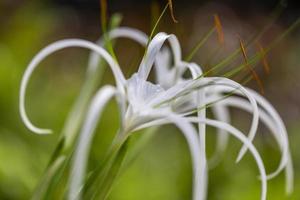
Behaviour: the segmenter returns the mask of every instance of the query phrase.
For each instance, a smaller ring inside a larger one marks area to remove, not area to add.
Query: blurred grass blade
[[[93,174],[92,176],[96,177],[93,182],[87,189],[86,195],[84,195],[84,199],[95,199],[104,200],[107,198],[115,180],[118,175],[127,152],[129,141],[129,137],[121,146],[119,150],[117,152],[115,156],[111,154],[110,161],[106,163],[106,165],[102,167],[102,169],[99,174]]]
[[[188,55],[185,59],[185,61],[189,62],[189,61],[193,60],[192,59],[198,51],[205,43],[214,32],[216,29],[215,25],[214,27],[209,30],[196,44],[193,48],[190,54],[188,54]]]
[[[42,180],[42,182],[35,191],[31,199],[34,200],[39,200],[44,199],[47,195],[48,185],[51,183],[52,179],[52,178],[57,172],[60,168],[64,162],[65,161],[65,157],[63,156],[59,157],[56,160],[50,167],[47,171]]]
[[[141,133],[141,135],[135,143],[131,143],[131,144],[129,147],[127,155],[121,170],[124,171],[133,163],[138,156],[142,150],[153,138],[156,132],[159,128],[160,127],[151,127],[143,133]]]

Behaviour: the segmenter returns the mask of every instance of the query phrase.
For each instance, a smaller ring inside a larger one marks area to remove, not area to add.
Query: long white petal
[[[254,97],[257,101],[269,114],[273,119],[279,128],[279,132],[281,136],[283,146],[286,147],[288,152],[284,152],[287,154],[290,154],[289,151],[289,144],[287,131],[282,119],[278,113],[272,105],[264,98],[255,91],[249,88],[246,89],[254,96]],[[293,185],[293,180],[291,179],[287,185]],[[291,160],[290,155],[288,156],[289,158],[288,165],[291,164]],[[289,169],[293,170],[292,166],[288,166],[287,169]],[[275,170],[274,175],[276,175],[276,171]],[[288,172],[291,174],[293,174],[293,172]]]
[[[156,104],[159,105],[163,102],[177,98],[181,97],[194,91],[203,89],[207,87],[212,87],[216,88],[218,87],[225,88],[229,88],[228,91],[229,92],[237,93],[238,92],[246,97],[249,101],[253,108],[253,115],[250,130],[248,136],[251,141],[254,139],[257,130],[259,117],[257,104],[255,99],[250,92],[238,83],[226,78],[212,77],[207,78],[202,78],[195,80],[189,80],[182,83],[177,84],[164,92],[164,93],[157,98],[152,99],[152,104]],[[246,152],[247,149],[244,144],[241,150],[237,159],[237,163],[241,159]],[[198,107],[196,104],[196,108]]]
[[[127,27],[120,27],[112,30],[108,33],[108,37],[111,39],[122,38],[127,38],[137,42],[143,46],[146,46],[148,41],[148,36],[144,33],[136,29]],[[88,70],[89,73],[93,73],[98,65],[99,62],[101,58],[97,53],[93,52],[90,55],[89,59]],[[96,42],[98,46],[103,46],[103,38],[101,38]]]
[[[287,163],[286,170],[286,189],[287,193],[291,193],[293,190],[293,176],[290,174],[294,174],[292,164],[292,162],[289,150],[288,136],[286,128],[281,118],[277,112],[274,108],[269,102],[256,92],[253,90],[249,88],[246,89],[253,95],[259,105],[267,112],[272,119],[274,124],[270,129],[274,135],[275,139],[280,143],[283,149],[283,153],[281,161],[281,163],[275,171],[267,177],[271,178],[277,175],[282,169],[285,160]],[[228,91],[228,88],[222,88]],[[288,157],[287,162],[286,160]]]
[[[280,148],[282,152],[281,160],[279,165],[275,172],[268,176],[268,179],[274,178],[276,176],[283,170],[287,163],[289,149],[288,151],[288,146],[286,143],[285,139],[282,138],[282,135],[278,135],[277,133],[279,129],[275,122],[273,120],[265,111],[261,110],[259,110],[259,116],[266,126],[270,129],[279,145]],[[251,113],[252,109],[251,105],[249,105],[249,103],[243,99],[236,97],[230,97],[218,103],[219,104],[223,105],[232,106],[243,109]]]
[[[220,157],[221,155],[225,150],[228,144],[229,136],[229,134],[223,129],[217,129],[217,138],[216,149],[212,156],[209,160],[208,162],[210,168],[214,168],[220,161],[221,159]],[[221,104],[216,103],[211,107],[214,117],[219,121],[221,121],[229,124],[230,122],[230,115],[229,111],[227,107]],[[222,97],[217,97],[220,98]]]
[[[198,123],[199,145],[200,143],[200,153],[199,151],[201,161],[200,166],[201,180],[200,178],[199,185],[201,188],[199,192],[201,196],[198,198],[202,199],[200,198],[206,199],[207,194],[208,174],[207,169],[206,148],[206,124],[204,123]],[[202,90],[196,91],[196,102],[198,106],[197,108],[201,108],[201,107],[205,106],[206,90],[204,89]],[[190,63],[192,64],[188,64],[188,67],[191,72],[193,79],[195,79],[201,75],[202,73],[201,67],[194,63]],[[206,108],[197,111],[197,116],[199,120],[205,120],[206,118]],[[197,192],[196,195],[198,195]],[[200,185],[202,184],[203,186]]]
[[[199,120],[198,118],[194,117],[188,117],[187,119],[192,122],[196,123],[200,122],[201,123],[205,123],[208,125],[213,126],[217,128],[226,130],[226,131],[234,136],[242,142],[251,152],[257,164],[260,173],[261,179],[261,200],[266,200],[267,194],[267,180],[265,168],[262,160],[259,153],[258,152],[252,143],[248,138],[244,136],[244,134],[237,129],[230,125],[226,123],[214,120],[207,119],[203,120]]]
[[[116,93],[116,89],[111,86],[105,86],[100,89],[92,100],[88,111],[86,119],[84,122],[83,127],[79,136],[77,147],[75,151],[71,168],[70,182],[69,183],[70,185],[68,197],[71,200],[80,199],[80,192],[83,182],[83,180],[86,169],[91,142],[103,110],[106,105],[109,101]]]
[[[43,129],[39,128],[32,124],[27,115],[25,108],[25,98],[27,85],[32,74],[35,69],[41,61],[51,54],[57,51],[65,48],[74,47],[86,48],[91,50],[102,56],[109,65],[115,77],[116,82],[118,87],[120,91],[124,90],[123,88],[126,81],[118,65],[108,53],[102,48],[98,46],[91,42],[83,40],[77,39],[66,39],[68,40],[63,40],[55,42],[56,43],[51,44],[39,52],[33,59],[28,66],[23,76],[21,83],[20,89],[20,93],[19,108],[21,117],[23,121],[27,128],[34,132],[38,134],[48,134],[52,131],[48,129]]]
[[[155,70],[155,75],[156,83],[160,85],[164,88],[166,89],[173,85],[176,81],[176,71],[171,66],[172,61],[171,59],[172,57],[170,49],[167,47],[163,47],[160,52],[156,57],[154,68]]]
[[[227,86],[227,92],[231,92],[238,93],[245,96],[249,101],[251,105],[253,110],[252,113],[253,114],[252,119],[250,130],[248,135],[248,139],[249,137],[250,141],[253,141],[257,131],[259,118],[258,109],[256,99],[254,98],[252,93],[251,93],[246,89],[238,83],[226,78],[222,78],[217,84],[221,86],[221,88],[226,88]],[[244,144],[239,153],[236,161],[239,162],[247,151],[247,148]],[[237,89],[233,91],[232,90],[233,87],[236,87]],[[220,78],[215,78],[218,79]]]
[[[266,173],[263,162],[258,152],[249,139],[241,132],[229,124],[222,122],[214,120],[208,119],[208,118],[201,120],[199,118],[195,117],[181,117],[181,119],[187,119],[191,122],[196,123],[204,123],[211,126],[215,127],[219,129],[223,129],[234,136],[238,139],[242,141],[243,144],[245,144],[252,154],[257,164],[260,173],[261,181],[262,185],[261,186],[262,189],[261,194],[261,200],[266,200],[267,190],[267,180]],[[138,130],[154,126],[158,126],[170,123],[170,121],[171,120],[163,118],[165,119],[160,119],[141,125],[134,130]]]
[[[206,159],[199,144],[197,134],[194,128],[193,127],[185,118],[174,115],[168,115],[170,116],[166,116],[167,120],[176,125],[181,131],[185,137],[188,143],[190,150],[193,163],[194,178],[193,191],[193,199],[196,200],[204,200],[206,199],[207,187],[207,178]]]
[[[210,163],[210,167],[216,166],[216,165],[220,159],[220,155],[226,148],[228,141],[228,139],[229,135],[222,129],[217,129],[218,134],[217,137],[217,141],[216,150],[209,162]],[[215,116],[218,120],[223,121],[227,123],[229,123],[230,120],[229,113],[228,109],[224,106],[219,104],[212,106],[212,109]],[[202,73],[201,67],[194,63],[188,63],[184,61],[180,62],[183,67],[187,67],[192,74],[193,78],[194,79],[200,76]],[[184,69],[180,71],[183,73]],[[181,76],[182,74],[178,75]],[[196,104],[199,105],[199,103]]]
[[[174,61],[176,65],[181,59],[181,49],[178,41],[175,35],[168,35],[165,33],[158,33],[151,41],[142,60],[138,70],[138,74],[142,79],[146,80],[150,72],[156,58],[159,53],[161,48],[167,39],[170,42],[171,46],[174,56]]]
[[[286,187],[285,189],[287,194],[289,195],[293,193],[294,189],[294,172],[292,158],[290,154],[289,155],[288,161],[287,163],[287,167],[285,169],[286,178],[285,178],[286,183]]]

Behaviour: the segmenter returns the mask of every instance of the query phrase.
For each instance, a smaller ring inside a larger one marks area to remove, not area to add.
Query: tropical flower
[[[219,129],[217,151],[212,161],[216,164],[220,153],[226,148],[229,134],[233,136],[242,142],[243,146],[238,156],[237,161],[241,159],[248,149],[256,161],[260,175],[261,185],[261,199],[265,200],[267,195],[267,180],[274,177],[285,169],[287,182],[287,191],[291,193],[293,182],[293,172],[286,129],[279,115],[269,102],[254,91],[232,80],[222,77],[204,77],[200,65],[184,61],[181,56],[181,48],[176,36],[163,33],[159,33],[151,40],[142,32],[129,28],[117,28],[107,34],[110,39],[121,37],[126,37],[134,40],[146,47],[145,54],[136,73],[129,78],[125,78],[117,61],[103,47],[102,38],[96,44],[88,41],[77,39],[62,40],[49,45],[34,57],[26,70],[22,80],[20,92],[20,114],[25,125],[32,131],[39,134],[48,134],[51,130],[38,128],[31,123],[25,111],[25,94],[28,81],[33,71],[43,59],[54,52],[64,48],[73,47],[87,48],[93,51],[91,55],[87,73],[95,73],[98,63],[102,59],[106,61],[112,71],[117,85],[106,85],[100,88],[91,101],[81,129],[74,155],[70,178],[69,199],[80,199],[83,185],[91,142],[103,110],[109,101],[113,98],[117,100],[121,118],[117,135],[116,149],[120,148],[126,139],[135,131],[151,127],[167,124],[174,124],[186,138],[191,154],[193,170],[193,200],[206,200],[208,169],[206,150],[206,125]],[[281,160],[276,171],[267,175],[260,155],[252,142],[257,131],[260,118],[273,133],[282,153]],[[240,108],[252,114],[251,126],[247,137],[239,130],[230,124],[229,106]],[[210,119],[206,117],[207,104],[212,108],[216,119]],[[155,68],[156,82],[149,82],[148,77],[153,67]],[[186,71],[190,72],[192,77],[187,79],[183,76]],[[169,42],[170,49],[163,44],[167,41]],[[198,126],[196,130],[194,123]]]

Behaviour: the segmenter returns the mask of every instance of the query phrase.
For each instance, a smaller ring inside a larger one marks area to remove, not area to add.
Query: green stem
[[[112,188],[114,182],[119,173],[125,157],[127,152],[129,140],[127,139],[123,145],[121,147],[114,159],[111,166],[104,179],[99,185],[97,184],[101,189],[100,190],[96,190],[94,197],[96,197],[96,199],[103,200],[101,199],[105,200],[108,196]]]
[[[89,177],[85,185],[86,191],[84,195],[84,199],[91,199],[97,197],[96,199],[106,199],[109,193],[112,188],[114,181],[117,177],[117,174],[119,174],[126,170],[136,157],[141,150],[149,141],[153,136],[157,128],[151,128],[145,133],[141,136],[129,151],[127,151],[129,143],[129,134],[122,134],[121,132],[117,134],[115,138],[102,163]],[[124,158],[126,153],[126,159]]]
[[[117,175],[121,166],[127,150],[127,145],[129,140],[129,134],[122,133],[121,130],[117,135],[102,162],[95,171],[93,171],[86,182],[84,186],[84,199],[91,199],[97,196],[101,196],[103,200],[103,198],[107,196],[113,183],[113,182]]]
[[[65,157],[61,156],[63,157],[58,157],[54,163],[48,168],[47,173],[44,174],[42,181],[42,183],[38,185],[38,187],[33,195],[31,199],[33,200],[37,200],[44,199],[45,197],[45,193],[46,193],[48,189],[48,185],[49,185],[52,179],[52,178],[56,173],[65,161]]]

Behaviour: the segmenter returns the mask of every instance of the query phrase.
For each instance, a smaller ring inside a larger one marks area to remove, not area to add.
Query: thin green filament
[[[216,29],[215,25],[213,28],[212,28],[200,39],[192,50],[191,52],[184,60],[188,62],[192,60],[192,59],[198,51],[205,43],[214,32]]]

